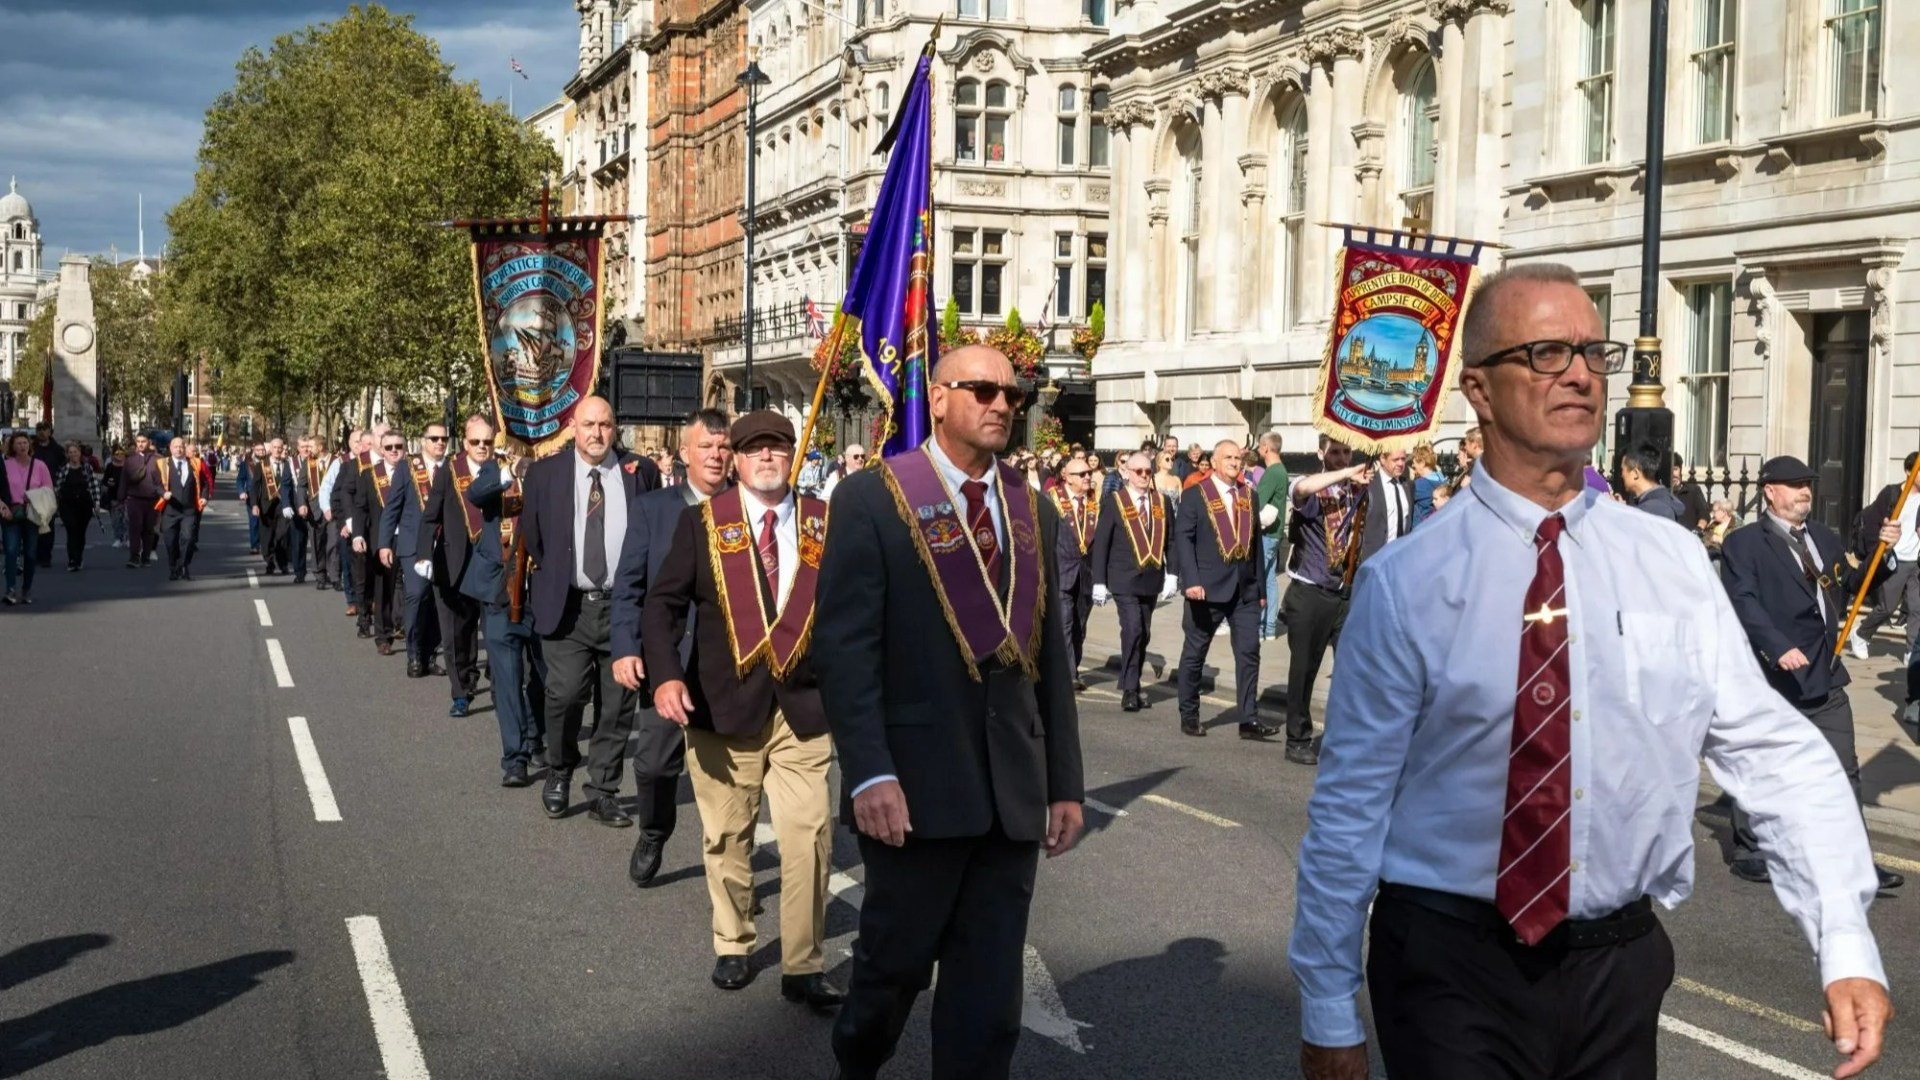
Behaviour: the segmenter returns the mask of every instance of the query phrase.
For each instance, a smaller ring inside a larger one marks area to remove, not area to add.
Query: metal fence
[[[755,343],[789,339],[812,335],[805,303],[800,301],[790,301],[786,303],[756,310],[753,322]],[[744,338],[743,330],[747,322],[743,314],[735,314],[715,321],[710,331],[711,339],[720,342],[741,342]],[[829,318],[823,309],[823,319]]]

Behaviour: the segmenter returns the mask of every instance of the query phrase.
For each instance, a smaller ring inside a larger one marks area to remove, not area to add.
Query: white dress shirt
[[[1751,814],[1779,899],[1816,949],[1823,984],[1848,976],[1887,981],[1865,913],[1878,884],[1853,791],[1824,737],[1767,684],[1725,593],[1697,540],[1673,523],[1584,491],[1561,510],[1567,527],[1558,545],[1565,571],[1571,709],[1571,918],[1599,917],[1647,894],[1670,909],[1691,893],[1694,864],[1692,830],[1702,753],[1715,780]],[[1318,778],[1298,861],[1297,910],[1289,957],[1301,993],[1303,1038],[1318,1046],[1351,1046],[1366,1039],[1356,1008],[1367,907],[1381,880],[1492,901],[1501,835],[1521,630],[1537,528],[1548,512],[1481,472],[1458,504],[1363,563],[1338,649]]]
[[[1920,559],[1920,530],[1916,526],[1920,519],[1920,497],[1909,496],[1897,519],[1901,529],[1900,538],[1892,550],[1900,565],[1908,565]]]
[[[790,592],[799,563],[794,495],[790,489],[779,504],[768,503],[743,483],[737,488],[743,501],[744,516],[749,526],[757,554],[765,512],[771,509],[775,514],[775,541],[778,560],[778,594],[775,607],[783,607]]]
[[[328,467],[323,476],[318,496],[323,513],[331,510],[332,491],[338,479],[341,466],[340,459],[334,458],[330,462]]]
[[[574,574],[573,585],[580,590],[611,589],[614,572],[618,566],[626,532],[627,516],[626,494],[620,475],[621,464],[610,450],[598,466],[590,465],[574,450],[571,460],[575,472],[573,505]],[[604,537],[609,581],[594,584],[585,576],[584,563],[587,508],[591,484],[590,475],[597,468],[601,474],[603,494]]]

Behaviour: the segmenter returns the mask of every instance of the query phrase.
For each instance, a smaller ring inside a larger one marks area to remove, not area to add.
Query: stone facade
[[[8,193],[0,197],[0,378],[11,382],[19,358],[25,354],[28,329],[54,279],[54,273],[43,267],[43,241],[31,205],[18,191],[17,182],[10,180]],[[13,387],[17,394],[31,394],[36,404],[41,387]],[[17,405],[24,414],[26,400],[16,397]]]
[[[639,45],[651,31],[652,0],[575,0],[581,23],[579,69],[564,91],[570,107],[558,117],[563,159],[567,163],[561,208],[564,213],[635,218],[611,223],[605,228],[605,316],[608,335],[620,340],[640,336],[646,313],[645,245],[640,239],[646,236],[647,171],[636,169],[635,141],[643,138],[642,118],[647,114],[648,55]],[[555,126],[549,110],[543,110],[546,128]]]

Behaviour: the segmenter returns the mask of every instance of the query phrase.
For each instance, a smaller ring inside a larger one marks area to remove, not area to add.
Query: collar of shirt
[[[1789,541],[1793,541],[1793,530],[1797,528],[1802,529],[1805,537],[1805,525],[1796,526],[1775,514],[1771,509],[1763,510],[1763,515],[1778,531],[1781,536]]]
[[[791,488],[779,504],[770,503],[743,483],[739,488],[745,501],[746,515],[750,524],[754,526],[756,537],[767,510],[773,510],[776,516],[775,525],[776,531],[785,530],[791,526],[795,510],[795,500]]]
[[[954,463],[943,451],[936,438],[929,437],[925,444],[937,469],[954,493],[959,493],[963,483],[975,479]],[[990,506],[997,504],[996,489],[998,482],[998,463],[990,464],[985,474],[977,479],[985,484],[987,498]]]
[[[597,466],[580,457],[576,450],[574,456],[576,481],[583,490],[590,485],[590,474],[597,469],[602,475],[603,487],[617,478],[618,462],[613,452],[609,451]]]
[[[1552,513],[1560,513],[1565,521],[1564,535],[1579,543],[1584,541],[1584,523],[1597,495],[1593,490],[1581,487],[1574,497],[1556,511],[1550,511],[1502,486],[1489,472],[1481,470],[1467,490],[1489,509],[1499,521],[1532,546],[1541,523]]]
[[[1226,483],[1217,472],[1209,475],[1208,480],[1219,494],[1223,502],[1231,497],[1236,485]]]

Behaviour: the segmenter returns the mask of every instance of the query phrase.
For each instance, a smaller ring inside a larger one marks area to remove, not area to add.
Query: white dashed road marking
[[[1721,1003],[1759,1017],[1805,1033],[1814,1034],[1823,1034],[1822,1026],[1811,1021],[1681,976],[1676,976],[1673,982],[1675,987]]]
[[[1084,799],[1085,805],[1089,808],[1112,817],[1128,816],[1128,811],[1114,807],[1098,800],[1089,797]]]
[[[1712,1032],[1662,1014],[1659,1019],[1659,1025],[1662,1029],[1693,1040],[1737,1060],[1787,1080],[1826,1080],[1825,1074],[1811,1070]]]
[[[298,762],[309,793],[316,821],[323,822],[338,822],[342,819],[306,719],[302,717],[290,717],[288,722]]]
[[[1222,828],[1239,828],[1241,823],[1156,794],[1146,794],[1141,796],[1142,800],[1169,808]]]
[[[377,918],[371,915],[346,918],[347,925],[387,1080],[429,1080],[429,1075]]]
[[[265,600],[256,598],[254,602],[259,623],[264,628],[270,628],[274,625]]]
[[[278,639],[268,638],[265,642],[270,663],[279,688],[292,688],[294,683],[288,668],[284,652]]]
[[[259,581],[255,572],[249,570],[247,577],[250,588],[259,588]]]

